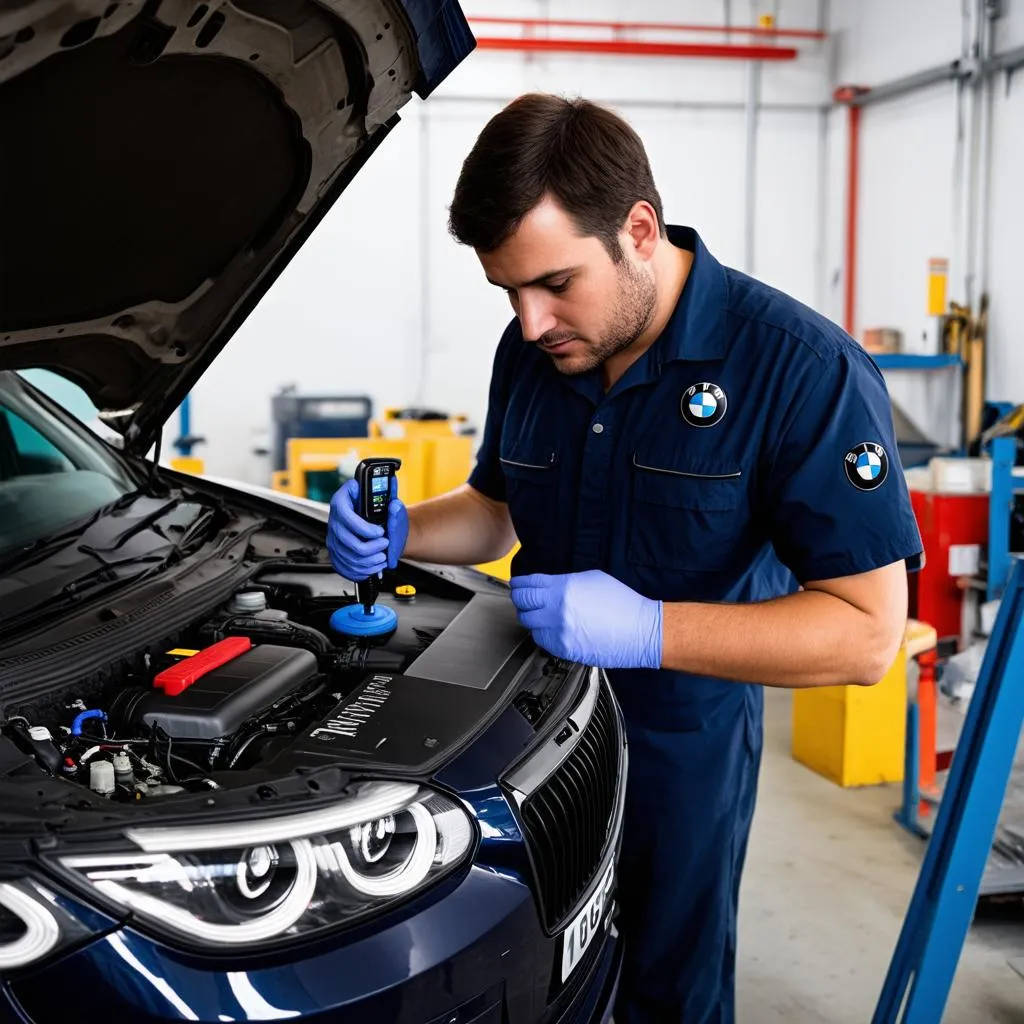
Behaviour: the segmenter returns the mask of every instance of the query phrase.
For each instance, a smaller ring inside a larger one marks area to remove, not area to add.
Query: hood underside
[[[254,306],[380,140],[414,89],[422,93],[437,83],[423,80],[417,32],[399,0],[240,0],[228,3],[164,0],[111,3],[88,0],[24,0],[0,9],[0,194],[4,240],[0,248],[0,368],[48,367],[83,387],[109,423],[125,433],[128,450],[146,451],[160,427]],[[454,3],[406,5],[443,10],[451,70],[472,44]]]

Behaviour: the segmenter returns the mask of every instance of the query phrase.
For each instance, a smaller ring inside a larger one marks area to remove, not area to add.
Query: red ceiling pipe
[[[709,33],[722,34],[751,35],[761,38],[781,38],[823,40],[827,38],[827,33],[813,30],[764,28],[753,26],[737,26],[701,24],[579,20],[573,19],[542,19],[482,16],[469,16],[469,22],[484,25],[512,25],[532,28],[543,27],[608,29],[615,31],[636,30],[667,32]]]
[[[479,49],[510,51],[606,54],[666,57],[696,57],[783,61],[795,59],[798,52],[790,47],[718,44],[686,44],[617,40],[599,40],[497,37],[477,37],[476,42]]]
[[[855,324],[856,277],[857,263],[859,180],[859,144],[861,107],[851,101],[856,97],[869,91],[866,87],[845,86],[836,90],[833,97],[836,102],[848,104],[848,147],[845,245],[846,255],[845,259],[844,328],[849,335],[854,336]]]

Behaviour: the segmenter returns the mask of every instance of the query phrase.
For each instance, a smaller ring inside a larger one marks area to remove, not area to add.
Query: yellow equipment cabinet
[[[170,467],[173,471],[202,476],[205,472],[205,463],[203,459],[191,456],[177,456],[170,459]]]
[[[935,631],[925,624],[911,621],[908,625],[904,642],[893,664],[881,681],[872,687],[836,686],[796,690],[793,697],[792,755],[794,759],[841,786],[849,787],[901,782],[904,778],[907,705],[907,662],[929,642],[934,646]]]
[[[388,407],[380,419],[370,420],[368,437],[330,438],[291,438],[286,443],[286,470],[272,473],[272,489],[296,496],[327,502],[341,483],[352,475],[359,461],[369,457],[395,457],[403,460],[398,483],[402,500],[410,504],[443,494],[467,482],[472,466],[472,438],[465,433],[466,416],[417,418],[401,407]],[[490,575],[507,581],[511,573],[510,562],[518,546],[504,558],[476,567]]]
[[[461,414],[447,417],[442,414],[410,415],[410,411],[402,407],[386,407],[381,419],[372,419],[369,424],[369,436],[396,439],[418,439],[432,437],[447,437],[465,434],[469,418]]]
[[[511,573],[511,562],[519,547],[518,543],[508,555],[501,559],[496,561],[476,566],[477,569],[491,576],[507,581],[509,580]]]
[[[471,437],[446,436],[397,439],[371,438],[289,439],[286,446],[288,469],[274,476],[273,487],[286,493],[327,502],[339,485],[353,473],[360,460],[372,457],[394,457],[402,460],[399,482],[400,495],[405,502],[414,503],[445,492],[465,482],[469,475],[472,444]]]

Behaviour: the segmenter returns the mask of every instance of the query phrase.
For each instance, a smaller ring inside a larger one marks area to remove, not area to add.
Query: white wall
[[[991,296],[987,374],[988,395],[995,400],[1024,402],[1024,270],[1021,252],[1021,236],[1024,228],[1024,72],[1018,71],[1007,96],[1001,80],[995,90],[993,108],[993,142],[991,176],[990,238],[988,283]],[[1005,33],[1016,41],[1007,45],[1024,45],[1024,1],[1014,0],[1016,18]]]
[[[447,209],[461,163],[488,118],[519,93],[535,88],[582,96],[615,104],[645,138],[669,220],[696,226],[713,252],[726,263],[742,266],[744,230],[744,113],[747,67],[738,61],[587,56],[544,57],[477,51],[424,106],[414,100],[394,131],[193,392],[193,431],[210,439],[198,452],[212,473],[265,482],[270,464],[250,454],[253,444],[267,437],[271,393],[290,382],[306,393],[369,393],[378,405],[420,402],[465,413],[482,426],[492,352],[510,313],[504,295],[486,284],[473,254],[455,244],[446,233]],[[759,123],[755,273],[814,305],[826,302],[822,231],[824,119],[819,110],[830,96],[828,46],[802,41],[796,62],[763,64],[763,112]],[[728,6],[735,24],[752,24],[752,11],[776,8],[780,26],[818,28],[818,0],[791,0],[753,5],[744,0],[554,0],[510,1],[500,7],[508,15],[723,24]],[[464,0],[471,15],[491,6]],[[165,437],[173,440],[178,425],[171,423]]]
[[[966,302],[966,231],[962,208],[966,170],[958,140],[964,135],[970,106],[951,83],[937,85],[863,109],[861,124],[860,193],[856,279],[855,334],[868,327],[889,326],[902,330],[910,351],[937,351],[937,323],[927,315],[927,260],[933,256],[951,259],[949,298]],[[1007,97],[1004,78],[997,79],[994,90],[988,290],[991,298],[988,346],[988,393],[991,398],[1024,402],[1024,339],[1018,326],[1024,317],[1024,299],[1017,240],[1024,221],[1020,168],[1024,159],[1024,76],[1018,75]],[[829,27],[836,51],[836,84],[875,86],[960,58],[964,33],[961,0],[832,0]],[[842,323],[843,303],[847,138],[847,111],[838,110],[829,115],[829,164],[824,311]],[[954,444],[958,437],[959,388],[956,374],[889,374],[891,395],[937,440]],[[1024,0],[1004,0],[1005,14],[996,24],[996,52],[1024,45]]]

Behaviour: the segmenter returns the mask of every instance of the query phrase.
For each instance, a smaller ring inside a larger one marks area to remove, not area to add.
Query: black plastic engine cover
[[[265,644],[256,647],[203,676],[177,696],[169,696],[156,689],[135,695],[118,709],[119,717],[132,726],[160,727],[175,740],[210,740],[234,734],[247,719],[312,678],[318,670],[316,657],[311,651]]]
[[[377,769],[414,774],[429,772],[449,758],[502,707],[503,697],[537,652],[528,634],[517,622],[514,606],[506,597],[476,594],[436,641],[407,668],[406,673],[371,673],[319,721],[295,737],[269,743],[266,753],[268,770],[281,773],[341,761],[348,763],[372,763]],[[531,732],[524,720],[524,732]]]

